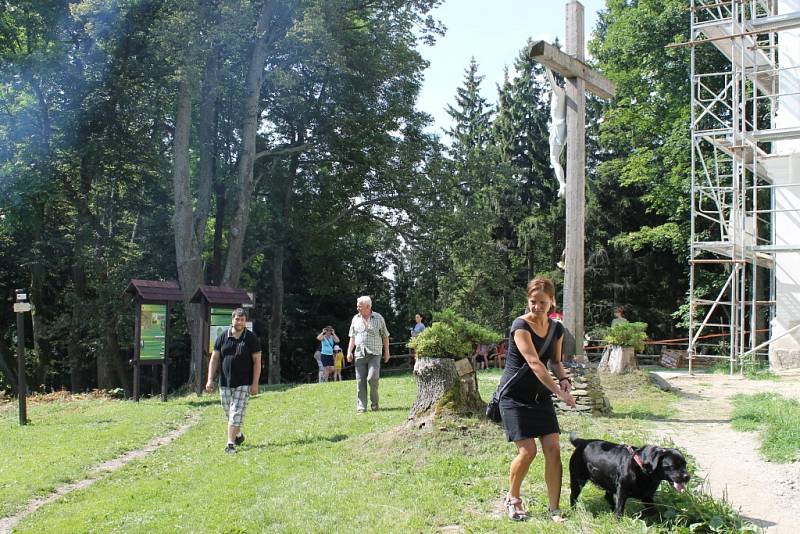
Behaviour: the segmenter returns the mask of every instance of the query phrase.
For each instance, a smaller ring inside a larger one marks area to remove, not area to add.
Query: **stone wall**
[[[596,415],[611,413],[611,406],[602,387],[596,365],[591,363],[585,364],[567,362],[563,364],[570,372],[573,382],[572,394],[576,398],[577,408],[570,408],[564,403],[553,398],[557,412],[564,413],[577,412],[590,413]]]

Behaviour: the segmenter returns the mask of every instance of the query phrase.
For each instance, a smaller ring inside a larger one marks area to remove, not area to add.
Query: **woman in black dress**
[[[537,452],[535,437],[539,439],[545,459],[545,481],[547,485],[550,517],[555,521],[561,521],[559,506],[562,474],[559,439],[559,427],[551,397],[551,393],[570,406],[575,406],[575,400],[571,394],[571,383],[561,363],[561,352],[564,328],[560,322],[548,319],[548,314],[554,306],[555,290],[553,282],[545,278],[536,278],[527,285],[528,312],[514,320],[511,327],[506,365],[501,384],[508,380],[523,366],[528,366],[530,370],[522,374],[521,378],[507,389],[500,400],[501,415],[508,439],[514,442],[519,452],[510,465],[509,490],[505,502],[508,515],[513,520],[528,519],[520,495],[521,484]],[[540,354],[549,330],[555,328],[549,345]],[[558,380],[553,380],[547,368],[548,362],[552,362]]]

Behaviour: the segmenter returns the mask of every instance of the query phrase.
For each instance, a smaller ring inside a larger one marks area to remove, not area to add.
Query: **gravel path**
[[[657,429],[658,435],[669,437],[678,446],[684,449],[697,460],[699,476],[705,477],[709,492],[719,498],[725,497],[748,520],[761,527],[769,534],[797,533],[800,520],[800,462],[778,464],[765,461],[758,453],[760,442],[756,433],[734,431],[730,424],[731,407],[730,397],[739,393],[750,394],[762,392],[774,392],[788,398],[800,399],[800,376],[779,381],[759,381],[723,375],[701,375],[689,376],[685,373],[659,373],[682,397],[678,411],[673,418],[660,424]]]

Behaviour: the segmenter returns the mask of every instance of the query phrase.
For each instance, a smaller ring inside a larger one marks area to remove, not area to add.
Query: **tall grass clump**
[[[737,395],[733,397],[733,406],[732,425],[734,429],[742,431],[758,431],[762,442],[760,450],[767,460],[784,463],[800,460],[800,402],[792,399],[787,399],[773,393],[761,393],[753,395]]]

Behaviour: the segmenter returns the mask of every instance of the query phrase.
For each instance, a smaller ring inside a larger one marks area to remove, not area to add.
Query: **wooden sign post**
[[[585,93],[587,89],[602,98],[613,98],[615,94],[614,84],[584,63],[584,8],[580,2],[573,0],[566,3],[566,35],[564,52],[543,41],[533,42],[529,49],[530,57],[566,78],[567,115],[566,209],[566,263],[563,296],[564,325],[574,335],[575,347],[565,347],[564,355],[583,356],[584,318],[585,167]]]

